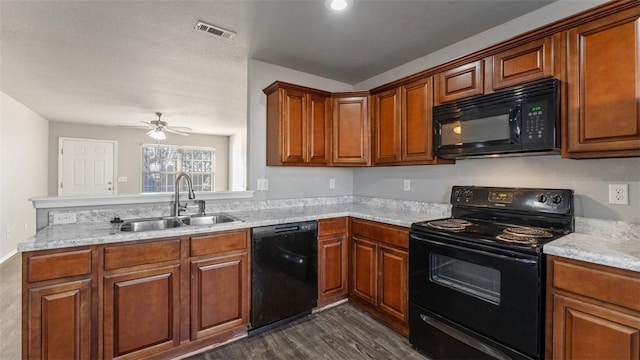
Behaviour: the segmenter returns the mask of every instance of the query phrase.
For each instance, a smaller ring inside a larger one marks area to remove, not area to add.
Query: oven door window
[[[433,282],[496,305],[500,305],[500,290],[501,278],[499,270],[456,259],[437,253],[430,253],[430,262],[431,266],[430,270],[429,279]]]

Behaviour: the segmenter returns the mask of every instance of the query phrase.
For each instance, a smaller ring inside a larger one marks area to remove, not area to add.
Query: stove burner
[[[474,224],[466,220],[460,219],[444,219],[446,220],[431,221],[427,223],[428,226],[439,229],[443,230],[456,231],[464,230],[468,226],[470,226]]]
[[[548,238],[553,237],[553,234],[547,231],[540,229],[529,227],[512,227],[504,229],[505,235],[510,235],[523,237],[544,238]]]
[[[521,235],[517,235],[506,233],[499,235],[495,237],[499,240],[501,240],[510,243],[522,244],[529,245],[534,245],[538,244],[538,239],[534,237],[525,236]]]

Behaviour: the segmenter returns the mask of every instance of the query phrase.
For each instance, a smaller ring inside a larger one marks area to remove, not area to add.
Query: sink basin
[[[196,215],[183,219],[183,222],[187,225],[197,226],[202,225],[213,225],[217,224],[237,222],[241,222],[242,221],[228,214],[220,213],[221,214],[200,215]]]
[[[178,218],[173,217],[165,218],[149,218],[124,221],[120,227],[120,231],[127,232],[136,232],[156,230],[161,230],[175,228],[183,226],[195,226],[214,225],[218,224],[239,222],[243,221],[224,213],[218,213],[216,214],[197,215],[187,216],[182,216]]]
[[[120,231],[133,232],[137,232],[155,230],[160,230],[174,228],[179,227],[183,225],[181,219],[175,218],[152,218],[150,219],[140,219],[128,221],[123,222],[120,228]]]

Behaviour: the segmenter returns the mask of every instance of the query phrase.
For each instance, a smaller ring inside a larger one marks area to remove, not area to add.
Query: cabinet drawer
[[[110,270],[127,267],[180,259],[180,238],[170,239],[140,244],[115,246],[105,247],[104,252],[104,270]]]
[[[326,236],[331,235],[342,234],[346,233],[346,218],[334,218],[332,219],[323,219],[318,221],[319,230],[318,231],[318,236]]]
[[[195,256],[219,253],[247,249],[248,245],[248,230],[241,230],[243,231],[226,232],[207,235],[205,236],[191,237],[190,242],[190,256]]]
[[[594,265],[590,264],[586,266],[576,262],[570,262],[563,260],[553,259],[553,287],[614,304],[626,307],[640,312],[640,274],[635,276],[626,272]]]
[[[352,220],[352,231],[354,236],[359,236],[407,249],[408,247],[408,230],[403,228],[364,220]]]
[[[27,281],[34,282],[74,276],[91,274],[91,260],[92,250],[77,251],[51,254],[29,256],[27,262],[28,263],[27,270]]]

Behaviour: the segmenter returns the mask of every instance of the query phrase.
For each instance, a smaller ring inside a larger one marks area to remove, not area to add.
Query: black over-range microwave
[[[445,158],[452,158],[559,154],[560,105],[559,90],[560,81],[556,79],[548,79],[494,93],[435,106],[433,110],[433,124],[435,155]]]

